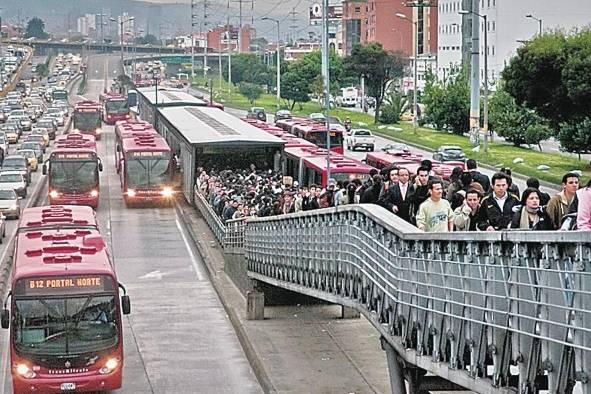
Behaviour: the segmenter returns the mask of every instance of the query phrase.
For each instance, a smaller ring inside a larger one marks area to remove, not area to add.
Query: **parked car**
[[[433,160],[441,162],[452,161],[465,161],[466,157],[461,147],[457,146],[447,145],[439,147],[433,155]]]
[[[4,217],[8,218],[19,219],[20,217],[20,200],[16,193],[13,189],[5,189],[0,191],[0,211]],[[2,228],[3,232],[2,235],[5,236],[5,228]]]
[[[10,189],[14,190],[19,197],[25,198],[27,194],[27,183],[23,176],[21,172],[17,171],[2,171],[0,174],[0,190],[5,190]]]
[[[369,129],[352,129],[350,133],[346,138],[346,145],[348,150],[354,150],[357,148],[363,148],[370,151],[374,151],[375,143],[375,138]]]
[[[247,117],[247,118],[252,119],[257,119],[261,121],[266,122],[267,117],[266,114],[265,109],[261,107],[252,107],[248,110]]]
[[[41,160],[39,160],[38,152],[32,149],[18,149],[16,152],[17,155],[20,155],[28,159],[29,169],[34,172],[36,172],[37,171],[39,162],[42,162],[42,157],[41,155]]]
[[[290,111],[288,110],[280,110],[278,111],[277,111],[274,118],[275,122],[276,122],[279,120],[291,119],[292,117],[292,115]]]
[[[31,180],[29,167],[28,164],[28,160],[22,156],[18,155],[9,155],[5,157],[0,170],[1,172],[8,171],[19,171],[25,178],[28,185]]]

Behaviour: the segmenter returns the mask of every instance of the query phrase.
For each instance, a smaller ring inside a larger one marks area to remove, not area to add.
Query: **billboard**
[[[316,3],[311,5],[309,11],[309,15],[310,25],[315,26],[322,24],[322,8],[323,8],[321,4]],[[342,5],[329,5],[328,10],[328,14],[329,24],[336,24],[340,23],[343,15],[343,9]]]

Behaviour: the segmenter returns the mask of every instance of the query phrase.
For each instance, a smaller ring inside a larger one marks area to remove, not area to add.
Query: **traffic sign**
[[[190,63],[190,56],[163,56],[165,57],[161,57],[161,61],[166,64],[179,64],[184,63],[189,61]]]

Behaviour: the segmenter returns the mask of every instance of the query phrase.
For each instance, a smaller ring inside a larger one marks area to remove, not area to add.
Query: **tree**
[[[45,30],[45,24],[43,20],[37,17],[33,17],[28,21],[25,34],[25,38],[30,38],[34,37],[40,39],[45,39],[49,37],[49,34]]]
[[[380,122],[390,124],[397,123],[400,119],[402,112],[407,104],[406,99],[403,98],[399,91],[395,90],[391,90],[387,95],[385,99],[381,110],[380,117]]]
[[[565,149],[572,152],[579,152],[591,149],[588,142],[591,137],[591,128],[586,126],[591,116],[591,76],[588,71],[591,67],[591,30],[584,30],[578,33],[568,36],[560,32],[544,35],[535,39],[519,49],[517,53],[503,72],[502,76],[506,83],[506,90],[515,99],[516,103],[534,111],[547,120],[552,129],[556,130],[556,135]]]
[[[155,36],[151,34],[146,34],[145,36],[141,37],[137,37],[135,40],[136,44],[143,45],[160,45],[161,43],[159,39]]]
[[[394,53],[389,52],[383,49],[382,45],[378,43],[372,43],[365,45],[355,45],[352,50],[351,55],[345,59],[345,71],[348,75],[358,77],[366,76],[366,90],[368,95],[375,97],[376,101],[375,116],[375,123],[379,121],[380,108],[384,99],[387,85],[390,80],[402,78],[406,61],[400,52]]]
[[[239,92],[247,98],[251,105],[262,95],[263,91],[260,85],[255,84],[246,82],[241,82],[239,85]]]
[[[425,120],[434,124],[437,129],[451,131],[455,134],[462,135],[469,130],[470,89],[465,73],[462,72],[456,75],[450,76],[446,83],[437,82],[432,75],[427,77],[426,84],[423,96],[423,102],[425,105]]]
[[[263,63],[261,59],[254,54],[240,54],[232,56],[232,82],[236,84],[243,82],[247,82],[262,85],[266,85],[270,84],[272,80],[271,73],[268,67]],[[226,79],[228,79],[227,70],[223,70]]]
[[[306,102],[310,101],[309,93],[310,86],[307,80],[295,69],[291,69],[291,70],[282,75],[281,86],[281,98],[287,100],[290,110],[293,110],[296,103]]]

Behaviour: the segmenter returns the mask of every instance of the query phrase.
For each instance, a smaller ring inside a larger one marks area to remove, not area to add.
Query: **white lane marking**
[[[176,225],[181,235],[186,248],[190,256],[192,264],[195,270],[196,275],[198,280],[202,281],[204,276],[203,274],[191,247],[191,246],[183,230],[175,209],[175,214],[176,218],[175,219]]]

